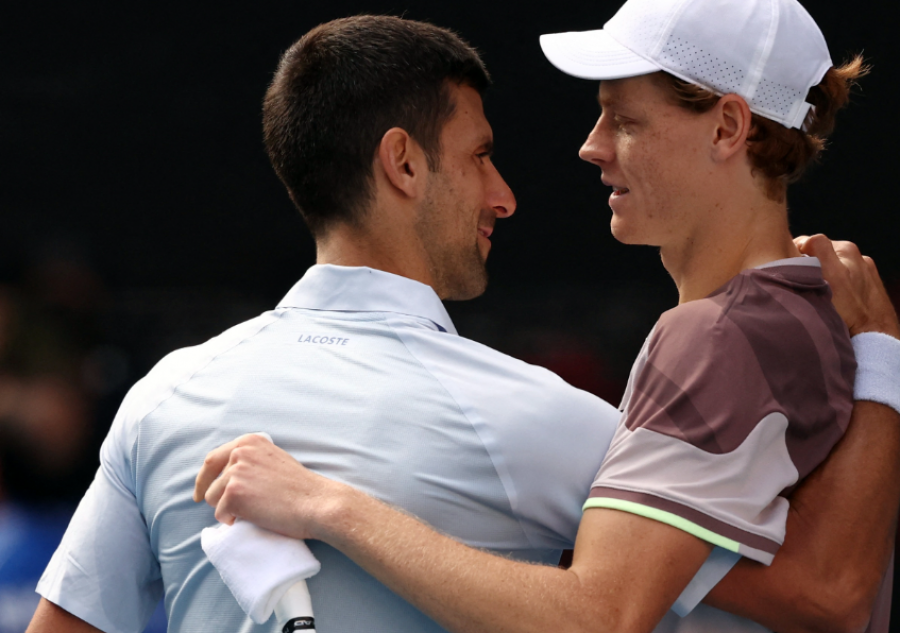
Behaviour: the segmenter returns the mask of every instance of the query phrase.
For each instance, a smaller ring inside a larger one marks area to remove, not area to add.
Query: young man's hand
[[[231,525],[236,518],[248,520],[261,527],[298,539],[322,538],[317,528],[336,514],[344,498],[358,493],[349,487],[311,472],[284,451],[260,435],[249,434],[240,437],[211,451],[206,457],[196,479],[193,499],[196,503],[204,500],[215,509],[216,520]]]
[[[819,258],[823,275],[832,288],[835,307],[849,328],[851,336],[865,332],[881,332],[900,339],[900,322],[872,259],[862,255],[856,245],[850,242],[829,240],[826,236],[820,234],[812,236],[799,236],[794,240],[801,253]]]

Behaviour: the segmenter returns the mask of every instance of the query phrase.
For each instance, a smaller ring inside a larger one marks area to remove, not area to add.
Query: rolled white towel
[[[246,521],[237,520],[232,526],[223,524],[201,530],[201,546],[244,612],[257,624],[265,623],[270,617],[279,601],[294,584],[318,573],[321,566],[303,541],[287,537],[258,527]],[[292,618],[302,616],[310,614],[293,614]]]
[[[257,624],[264,624],[278,606],[277,614],[281,619],[296,618],[308,619],[312,623],[313,613],[305,580],[319,572],[321,565],[304,542],[266,530],[246,521],[237,520],[230,526],[223,524],[203,529],[201,533],[201,546],[244,612]],[[272,442],[271,435],[264,432],[255,433]]]

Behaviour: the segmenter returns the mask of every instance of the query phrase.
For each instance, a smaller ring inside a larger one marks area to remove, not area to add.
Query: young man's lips
[[[484,237],[489,239],[493,231],[493,227],[479,227],[478,229],[478,233]]]
[[[608,204],[614,211],[616,210],[614,205],[624,197],[631,191],[626,188],[616,188],[612,193],[609,198]]]
[[[615,183],[609,179],[605,177],[601,177],[601,181],[605,185],[611,187],[613,190],[609,199],[611,205],[613,200],[617,199],[629,193],[630,192],[629,188]]]

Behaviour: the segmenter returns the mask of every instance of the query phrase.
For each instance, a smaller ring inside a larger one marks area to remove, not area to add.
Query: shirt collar
[[[821,268],[821,264],[818,258],[804,255],[800,257],[795,257],[772,261],[754,268],[758,269],[764,269],[782,266],[800,266]]]
[[[366,267],[349,267],[326,264],[312,266],[279,303],[278,308],[300,308],[337,311],[362,311],[399,313],[427,319],[440,329],[456,335],[456,330],[442,302],[431,287],[405,277]]]

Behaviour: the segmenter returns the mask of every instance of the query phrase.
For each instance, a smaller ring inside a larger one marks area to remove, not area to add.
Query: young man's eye
[[[616,116],[613,120],[615,129],[618,133],[630,133],[633,128],[634,121],[623,117]]]

